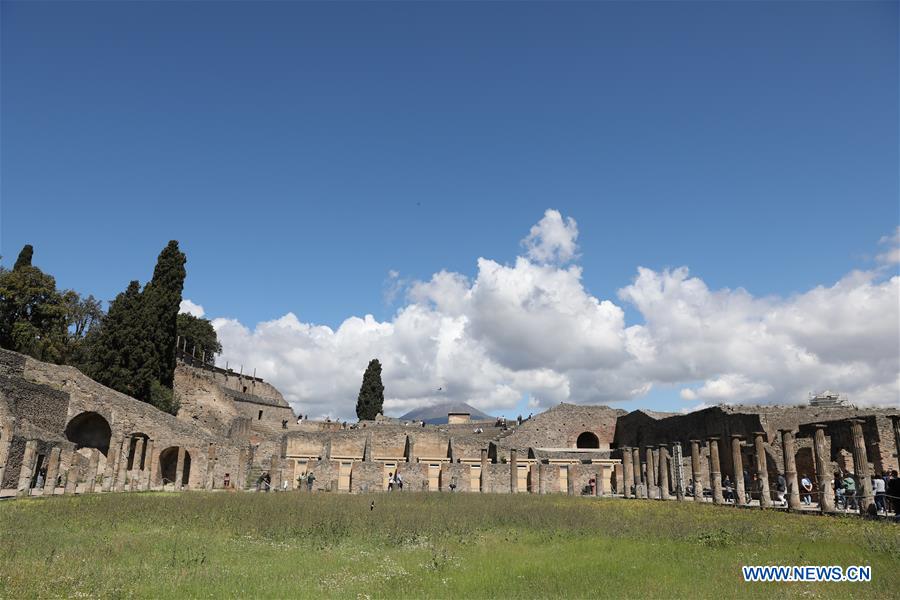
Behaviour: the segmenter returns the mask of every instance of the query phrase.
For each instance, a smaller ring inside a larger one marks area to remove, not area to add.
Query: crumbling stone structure
[[[100,385],[73,368],[43,363],[13,352],[0,350],[0,494],[17,496],[156,490],[263,489],[358,493],[388,490],[389,475],[400,474],[405,491],[609,495],[645,499],[726,502],[723,478],[731,479],[735,505],[755,502],[764,509],[777,505],[774,482],[782,474],[787,482],[785,502],[790,509],[801,509],[800,476],[814,479],[819,510],[831,513],[834,472],[852,471],[860,481],[860,500],[865,509],[871,502],[870,475],[898,468],[897,448],[900,443],[900,411],[839,406],[796,407],[718,406],[683,415],[563,404],[520,422],[472,422],[461,418],[442,426],[385,418],[353,424],[325,421],[294,422],[297,418],[278,390],[259,378],[199,363],[192,365],[182,356],[175,373],[175,395],[181,406],[176,417]],[[745,474],[755,478],[745,486]]]

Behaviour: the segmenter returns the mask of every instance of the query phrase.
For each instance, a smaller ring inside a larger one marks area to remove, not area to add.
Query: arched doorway
[[[76,450],[83,448],[95,448],[105,455],[108,455],[111,436],[111,428],[107,420],[97,412],[83,412],[71,419],[65,429],[65,435],[68,440],[76,444]]]
[[[164,449],[160,454],[159,463],[161,482],[163,485],[175,482],[177,474],[177,468],[179,447],[174,446]],[[185,450],[183,471],[181,481],[182,485],[186,486],[189,480],[191,461],[190,454]]]
[[[576,448],[595,449],[599,449],[599,438],[594,433],[586,431],[579,435],[576,441]]]

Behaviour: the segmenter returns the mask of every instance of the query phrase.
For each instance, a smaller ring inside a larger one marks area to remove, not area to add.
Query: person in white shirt
[[[875,505],[878,512],[886,512],[886,486],[884,478],[880,476],[874,476],[872,482],[874,495]]]
[[[811,505],[811,501],[812,497],[811,494],[813,487],[811,480],[804,474],[801,483],[801,487],[803,491],[802,497],[803,503],[807,505]]]

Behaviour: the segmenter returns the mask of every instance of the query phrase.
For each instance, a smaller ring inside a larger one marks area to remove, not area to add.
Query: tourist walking
[[[399,491],[402,491],[403,487],[403,482],[401,476],[399,472],[395,472],[395,483]]]
[[[313,485],[316,478],[313,472],[309,472],[306,477],[306,481],[307,489],[308,492],[312,492],[313,488]]]
[[[726,475],[722,483],[724,491],[724,494],[723,494],[725,502],[734,502],[734,485],[728,475]]]
[[[391,472],[389,472],[388,481],[388,492],[393,491],[394,486],[395,482],[394,474]]]

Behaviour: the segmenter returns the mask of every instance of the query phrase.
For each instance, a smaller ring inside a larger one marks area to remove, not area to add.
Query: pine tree
[[[382,383],[381,374],[382,368],[378,359],[372,359],[369,363],[363,377],[356,408],[357,417],[361,420],[374,420],[376,416],[382,412],[384,399],[384,387]]]

